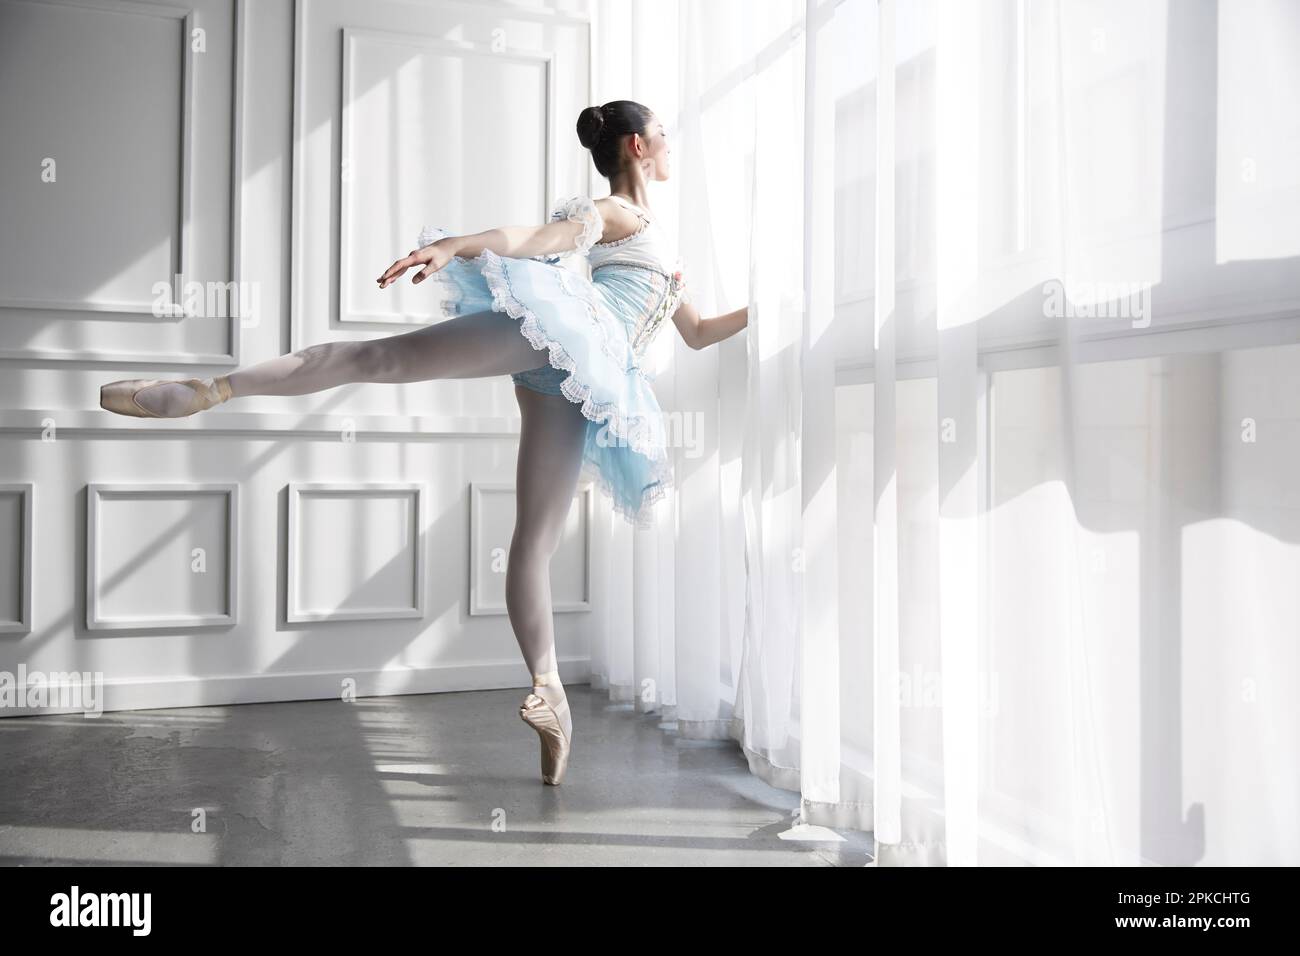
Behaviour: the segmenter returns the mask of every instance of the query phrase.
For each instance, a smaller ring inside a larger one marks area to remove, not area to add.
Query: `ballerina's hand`
[[[410,268],[423,265],[423,269],[412,278],[412,284],[418,284],[430,274],[441,269],[453,258],[453,254],[440,240],[412,252],[405,257],[394,262],[377,281],[380,289],[386,288],[403,275]]]

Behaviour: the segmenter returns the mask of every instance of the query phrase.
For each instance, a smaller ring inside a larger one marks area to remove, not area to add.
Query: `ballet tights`
[[[404,333],[358,342],[327,342],[229,373],[233,396],[264,395],[302,395],[354,382],[407,383],[436,379],[485,377],[524,371],[547,365],[546,352],[534,349],[520,331],[518,321],[505,313],[490,311],[450,318]]]
[[[302,395],[352,383],[408,383],[434,379],[494,376],[537,368],[547,364],[546,352],[534,349],[520,332],[519,321],[502,312],[489,311],[455,317],[407,332],[372,340],[325,342],[227,373],[233,397],[260,395]],[[149,410],[167,417],[189,406],[194,392],[186,385],[171,383],[142,390],[136,399]]]
[[[516,524],[509,551],[505,584],[507,610],[522,653],[533,676],[557,669],[548,565],[560,541],[581,469],[588,424],[577,405],[563,397],[540,394],[516,385],[521,414],[521,432],[517,465]],[[566,698],[563,686],[557,682],[532,689],[558,710],[565,735],[572,737],[570,710],[557,708]]]

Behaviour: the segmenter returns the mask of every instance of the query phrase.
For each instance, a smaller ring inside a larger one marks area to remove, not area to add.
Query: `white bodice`
[[[551,217],[553,221],[567,219],[583,223],[584,229],[571,253],[586,255],[594,274],[603,266],[623,264],[651,269],[671,281],[676,277],[676,298],[680,301],[689,301],[685,291],[680,258],[673,242],[657,220],[651,220],[643,210],[618,196],[610,197],[638,216],[642,224],[638,231],[624,238],[603,243],[598,240],[604,231],[604,222],[593,200],[586,196],[575,196],[556,205]]]
[[[616,195],[613,199],[637,215],[641,223],[638,231],[624,238],[603,243],[591,242],[587,256],[591,267],[593,283],[602,281],[602,269],[614,274],[623,270],[646,270],[651,278],[651,293],[642,307],[630,332],[630,340],[635,353],[640,361],[663,325],[682,303],[688,301],[679,257],[665,230],[647,216],[644,211]]]
[[[612,263],[642,265],[660,270],[668,276],[677,271],[679,264],[675,249],[657,220],[647,219],[642,212],[629,205],[629,209],[641,216],[641,225],[638,231],[624,238],[605,243],[593,243],[587,255],[592,269]]]

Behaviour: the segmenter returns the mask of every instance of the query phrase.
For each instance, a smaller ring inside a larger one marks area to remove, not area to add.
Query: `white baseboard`
[[[65,682],[46,698],[52,706],[27,706],[27,687],[21,686],[15,696],[22,706],[0,699],[0,718],[60,714],[85,714],[90,717],[102,712],[214,706],[305,700],[342,699],[346,680],[355,698],[530,687],[531,681],[525,665],[519,660],[475,664],[332,671],[220,676],[105,680],[95,686],[93,672],[85,672],[89,694],[77,697],[62,693],[74,689]],[[558,668],[565,684],[587,683],[590,673],[589,657],[560,660]]]

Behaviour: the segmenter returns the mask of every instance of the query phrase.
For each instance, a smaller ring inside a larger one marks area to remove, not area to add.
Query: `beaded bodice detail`
[[[594,282],[613,281],[620,270],[640,270],[651,279],[652,292],[630,332],[632,349],[639,362],[665,322],[682,303],[688,301],[680,260],[661,226],[647,216],[644,211],[615,195],[615,200],[637,215],[641,222],[640,228],[630,236],[604,243],[592,243],[588,255]]]

